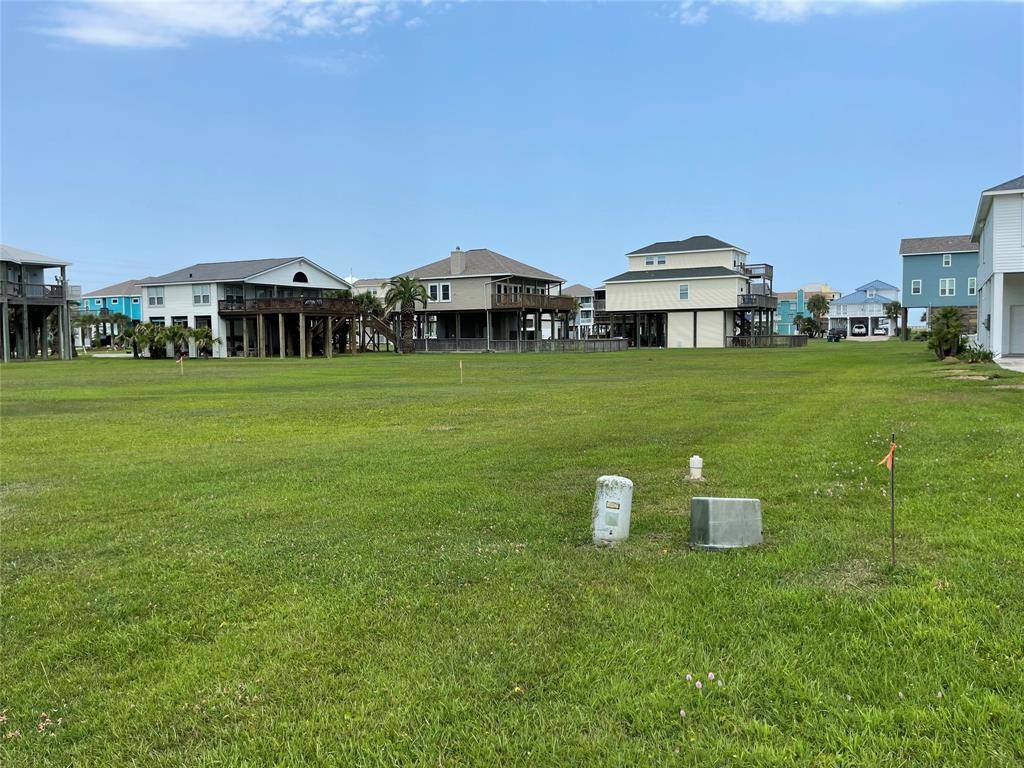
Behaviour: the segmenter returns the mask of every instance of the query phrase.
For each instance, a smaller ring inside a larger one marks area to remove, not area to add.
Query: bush
[[[930,332],[927,330],[917,330],[911,337],[911,341],[927,341],[930,337]]]
[[[958,356],[959,359],[967,363],[985,363],[993,361],[993,355],[991,351],[983,347],[973,344],[968,344],[966,348],[962,350]]]
[[[928,346],[936,355],[940,361],[948,356],[956,356],[962,347],[965,327],[960,311],[955,307],[942,307],[932,312],[929,324],[930,336],[928,340]]]

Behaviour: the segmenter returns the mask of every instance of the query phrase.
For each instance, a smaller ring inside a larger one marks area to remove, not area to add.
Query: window
[[[188,318],[185,316],[173,316],[172,319],[172,326],[188,327]]]
[[[976,283],[976,277],[969,277],[967,285],[967,292],[969,296],[973,296],[977,294]]]
[[[943,267],[950,267],[952,259],[951,254],[943,254],[942,259],[942,263]]]
[[[442,283],[441,286],[441,301],[446,302],[451,302],[451,287],[449,283]]]
[[[192,286],[193,292],[193,301],[194,305],[206,305],[210,304],[210,284],[195,284]]]
[[[298,270],[293,276],[293,282],[300,283],[309,283],[308,278],[304,272]]]
[[[589,321],[592,317],[592,310],[580,310],[580,317],[581,321]]]
[[[451,302],[451,287],[450,283],[432,283],[427,286],[429,300],[433,302]]]
[[[955,278],[943,278],[939,280],[939,296],[955,296]]]
[[[117,298],[112,298],[110,301],[111,305],[116,305],[119,303],[119,299]]]
[[[876,289],[870,288],[866,291],[866,294],[867,298],[874,298],[876,295]]]
[[[139,305],[140,301],[139,297],[132,297],[131,303],[134,305]]]
[[[243,287],[240,285],[232,285],[230,284],[225,286],[225,299],[230,302],[242,302],[244,295]],[[263,299],[272,295],[264,286],[257,289]]]
[[[148,304],[151,307],[160,306],[164,306],[164,289],[161,285],[160,287],[151,287],[147,288]]]
[[[579,301],[582,307],[587,307],[591,306],[592,302],[592,297],[580,297]]]
[[[159,326],[164,326],[165,322],[165,317],[151,317],[149,321],[151,324]]]
[[[689,296],[689,289],[688,284],[680,284],[678,287],[678,295],[680,300],[688,300]]]
[[[428,285],[428,297],[430,301],[436,302],[438,299],[438,284],[434,283]]]
[[[667,258],[663,255],[658,255],[656,261],[657,265],[665,265],[667,262]]]
[[[922,291],[922,280],[918,279],[911,280],[911,295],[920,295]]]
[[[645,257],[645,265],[649,266],[654,265],[654,255],[650,255]]]

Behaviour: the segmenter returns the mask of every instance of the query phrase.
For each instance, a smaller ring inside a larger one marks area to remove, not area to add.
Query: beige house
[[[631,346],[677,348],[745,346],[752,336],[770,336],[776,302],[771,289],[772,265],[747,263],[748,251],[710,236],[702,235],[679,241],[658,242],[627,254],[628,270],[605,281],[606,307],[611,335],[629,338]]]
[[[418,280],[426,287],[429,298],[426,308],[418,310],[415,332],[417,348],[430,350],[431,341],[457,343],[460,349],[504,349],[519,342],[542,339],[541,329],[544,323],[550,324],[550,338],[564,336],[569,317],[574,310],[574,299],[561,294],[562,278],[488,249],[463,250],[456,248],[448,257],[403,273]]]

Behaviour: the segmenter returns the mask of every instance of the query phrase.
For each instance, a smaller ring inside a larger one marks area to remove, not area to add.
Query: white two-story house
[[[886,305],[899,299],[899,288],[878,279],[857,288],[855,292],[832,300],[829,305],[828,320],[828,328],[845,330],[849,336],[891,335],[895,333],[895,324],[890,322],[885,309]]]
[[[748,264],[746,250],[710,236],[702,235],[679,241],[657,242],[627,254],[628,270],[605,281],[605,298],[611,336],[629,338],[631,346],[685,348],[728,346],[735,339],[747,340],[750,336],[770,335],[776,303],[771,289],[772,267],[767,264]]]
[[[595,294],[594,290],[581,284],[574,284],[562,289],[562,294],[575,299],[578,304],[577,311],[570,318],[569,337],[576,339],[586,339],[593,335],[595,312],[594,300]]]
[[[308,259],[299,257],[201,263],[140,281],[143,321],[159,325],[179,325],[194,328],[210,328],[219,342],[213,348],[213,356],[330,356],[335,350],[350,351],[354,347],[355,325],[352,320],[358,316],[358,308],[352,298],[331,298],[330,291],[351,290],[350,284]]]
[[[972,232],[972,240],[980,245],[977,280],[978,288],[978,343],[991,351],[997,359],[1009,356],[1024,355],[1024,175],[982,192]]]

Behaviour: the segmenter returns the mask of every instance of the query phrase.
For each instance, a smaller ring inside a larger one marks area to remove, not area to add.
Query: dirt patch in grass
[[[994,389],[1007,390],[1024,390],[1024,384],[1002,384],[1000,385],[994,385],[992,388]]]
[[[950,380],[973,381],[985,381],[993,377],[982,375],[955,375],[946,377]]]
[[[881,590],[890,584],[888,577],[883,571],[881,564],[862,558],[855,558],[845,561],[831,564],[817,571],[801,573],[793,573],[781,580],[784,584],[810,586],[837,593],[855,591],[860,592]]]
[[[448,432],[453,431],[458,428],[450,425],[442,424],[438,424],[427,427],[427,432]]]

